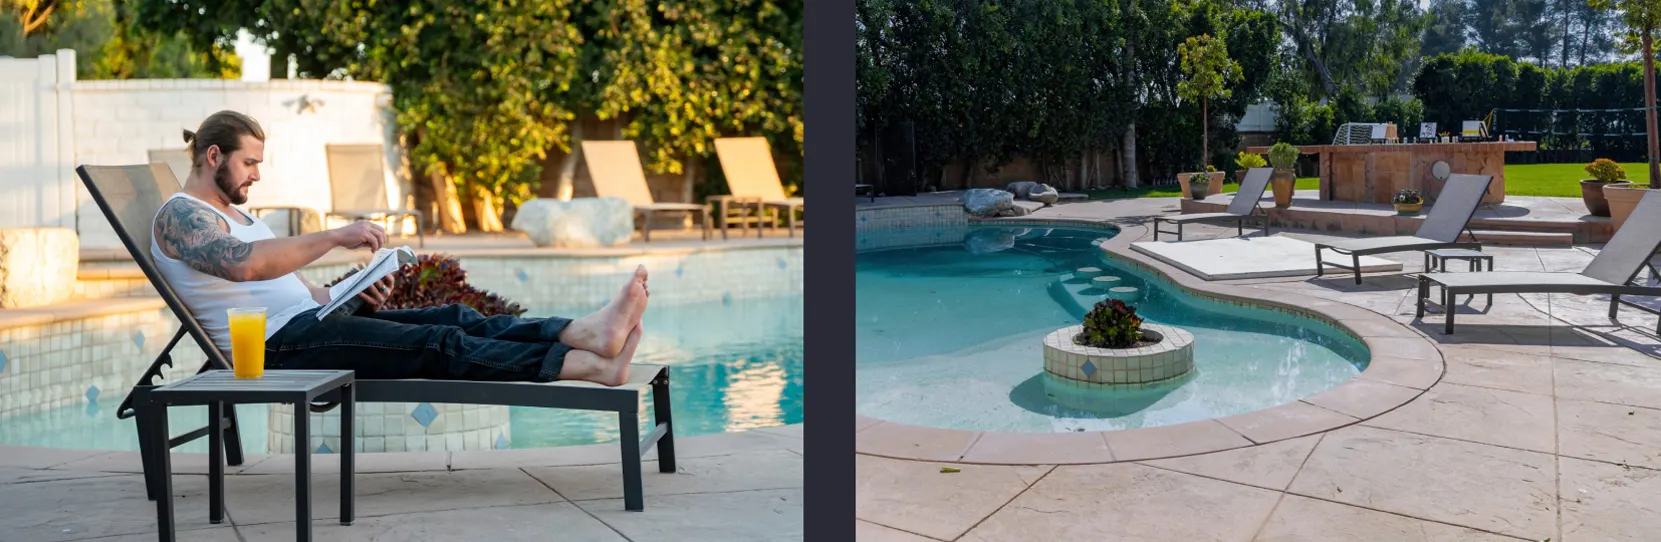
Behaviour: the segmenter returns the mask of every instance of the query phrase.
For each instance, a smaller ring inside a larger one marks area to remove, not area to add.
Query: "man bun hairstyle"
[[[206,118],[196,131],[182,130],[188,153],[191,158],[193,168],[200,167],[204,162],[208,148],[217,146],[222,154],[227,156],[240,149],[241,137],[245,135],[253,136],[256,140],[265,141],[264,131],[255,119],[244,114],[229,110],[224,110],[213,114]]]

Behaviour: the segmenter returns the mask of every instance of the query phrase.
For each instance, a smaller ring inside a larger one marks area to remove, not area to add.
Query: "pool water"
[[[1162,426],[1243,413],[1288,403],[1333,387],[1360,373],[1370,356],[1360,342],[1326,323],[1271,310],[1242,307],[1196,297],[1149,273],[1120,263],[1095,245],[1116,233],[1112,230],[976,225],[938,237],[964,241],[860,252],[856,268],[856,405],[860,414],[894,422],[943,428],[1013,432],[1062,432]],[[1195,335],[1195,371],[1173,381],[1142,389],[1119,388],[1090,392],[1054,385],[1060,381],[1043,370],[1042,338],[1060,328],[1079,324],[1090,307],[1107,295],[1073,274],[1080,267],[1096,267],[1141,291],[1141,299],[1130,302],[1147,321],[1179,327]],[[861,235],[894,235],[895,231],[873,230]],[[905,238],[930,238],[909,229]]]
[[[803,382],[803,300],[801,295],[781,296],[650,307],[643,320],[644,334],[635,362],[670,365],[676,436],[692,436],[801,423]],[[133,419],[118,420],[114,412],[127,391],[100,395],[99,402],[0,419],[0,444],[77,449],[138,450]],[[616,413],[510,407],[510,449],[605,443],[617,440]],[[267,406],[239,405],[238,410],[245,450],[261,454],[266,448]],[[206,407],[170,409],[170,426],[175,434],[206,424]],[[587,308],[531,310],[526,316],[571,315],[591,311]],[[206,453],[205,438],[176,448],[183,452]],[[643,432],[649,429],[651,402],[646,399],[640,425]]]

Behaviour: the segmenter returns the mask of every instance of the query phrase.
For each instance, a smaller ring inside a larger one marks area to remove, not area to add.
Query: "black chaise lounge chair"
[[[629,382],[616,388],[583,382],[540,383],[432,380],[356,380],[356,402],[419,402],[497,405],[618,412],[625,510],[643,510],[642,455],[656,446],[659,472],[675,472],[668,371],[666,366],[634,365]],[[117,166],[80,166],[75,170],[133,258],[182,325],[145,372],[117,410],[120,419],[136,417],[148,496],[155,500],[159,482],[156,465],[159,455],[169,453],[172,448],[201,438],[213,430],[224,431],[226,464],[241,465],[243,457],[234,409],[223,409],[224,419],[210,420],[207,426],[167,439],[167,450],[149,444],[158,417],[167,415],[160,409],[133,406],[148,404],[144,396],[159,385],[163,365],[173,367],[170,351],[188,334],[208,358],[199,371],[231,368],[231,362],[211,343],[208,335],[157,270],[149,255],[153,218],[164,201],[181,187],[165,164]],[[639,436],[639,401],[641,392],[649,387],[653,398],[654,429],[643,439]],[[338,394],[330,394],[309,409],[313,412],[324,412],[338,406]],[[297,423],[305,423],[305,412],[296,412]]]
[[[1154,217],[1154,240],[1158,241],[1160,233],[1176,233],[1180,242],[1183,237],[1183,225],[1190,222],[1201,222],[1233,220],[1237,223],[1237,235],[1244,236],[1244,223],[1249,219],[1260,222],[1263,235],[1269,235],[1269,218],[1261,207],[1260,201],[1272,175],[1273,168],[1253,168],[1248,170],[1226,212],[1208,213],[1196,213]],[[1161,223],[1173,223],[1177,225],[1177,231],[1163,231],[1158,228]]]
[[[1469,242],[1460,242],[1461,233],[1468,232],[1468,224],[1483,196],[1488,192],[1492,179],[1490,175],[1456,174],[1450,176],[1432,207],[1429,215],[1413,235],[1351,239],[1315,244],[1318,277],[1324,275],[1325,267],[1329,266],[1352,270],[1356,284],[1362,284],[1360,257],[1374,254],[1454,248],[1481,249],[1473,233]],[[1352,257],[1352,266],[1323,261],[1321,252],[1326,249]]]
[[[1460,294],[1524,293],[1565,293],[1585,295],[1605,294],[1611,296],[1609,318],[1616,319],[1622,295],[1661,296],[1661,287],[1634,285],[1633,280],[1661,245],[1661,193],[1652,192],[1646,194],[1624,224],[1590,263],[1581,272],[1516,272],[1426,273],[1419,275],[1416,317],[1423,318],[1430,285],[1434,284],[1442,287],[1442,308],[1445,315],[1445,333],[1452,334],[1454,330],[1455,311],[1452,306],[1453,297]],[[1628,303],[1647,312],[1658,313],[1652,309]],[[1661,335],[1661,323],[1656,332]]]

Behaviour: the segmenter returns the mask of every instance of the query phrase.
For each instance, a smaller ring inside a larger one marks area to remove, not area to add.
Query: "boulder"
[[[1006,191],[993,189],[969,189],[962,198],[966,211],[975,217],[984,218],[996,216],[1007,209],[1014,207],[1014,197],[1012,193]]]
[[[74,229],[55,227],[0,229],[0,309],[35,307],[53,304],[72,299],[78,278],[79,251],[78,236]]]
[[[1048,185],[1041,184],[1031,190],[1027,197],[1028,200],[1044,203],[1046,207],[1054,205],[1059,199],[1059,193],[1057,189]]]
[[[567,201],[545,198],[533,199],[518,206],[511,228],[525,232],[537,247],[581,248],[612,247],[626,245],[631,239],[634,228],[633,207],[623,198],[608,197],[604,198],[580,198]]]
[[[1017,198],[1022,199],[1026,199],[1030,197],[1030,193],[1040,185],[1040,183],[1029,181],[1019,181],[1008,184],[1005,190],[1012,193]]]

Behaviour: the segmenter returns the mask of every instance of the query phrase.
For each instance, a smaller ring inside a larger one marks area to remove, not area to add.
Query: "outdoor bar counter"
[[[1443,183],[1432,174],[1433,164],[1445,160],[1454,174],[1485,174],[1493,176],[1493,183],[1482,203],[1502,203],[1505,197],[1504,161],[1506,151],[1532,151],[1537,149],[1537,142],[1512,141],[1508,142],[1478,142],[1299,146],[1300,153],[1318,155],[1321,200],[1372,203],[1390,203],[1398,189],[1416,188],[1430,201],[1434,201]],[[1269,146],[1248,147],[1247,152],[1257,154],[1268,153]]]

